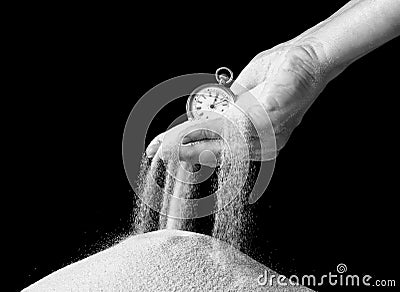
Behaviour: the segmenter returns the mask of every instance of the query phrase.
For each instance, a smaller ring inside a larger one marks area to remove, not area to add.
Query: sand
[[[248,239],[246,235],[247,230],[252,221],[252,214],[247,211],[248,199],[251,189],[248,184],[249,170],[249,148],[248,148],[250,136],[248,129],[250,128],[249,121],[243,118],[241,115],[237,116],[231,115],[225,122],[222,135],[225,140],[221,152],[221,165],[218,172],[218,186],[215,219],[212,234],[213,237],[222,240],[243,251],[246,251],[246,243]]]
[[[154,159],[150,162],[144,154],[141,162],[140,173],[138,179],[138,192],[141,198],[136,200],[137,207],[134,209],[133,216],[132,234],[138,234],[158,230],[159,228],[159,212],[162,208],[163,192],[163,186],[165,174],[162,161],[158,159]]]
[[[258,276],[266,271],[278,275],[266,267],[225,243],[208,236],[186,231],[176,230],[161,230],[132,236],[116,245],[103,251],[61,269],[40,280],[22,291],[28,292],[41,291],[160,291],[312,291],[304,287],[284,286],[260,286],[257,281]]]
[[[246,255],[246,243],[249,238],[247,233],[251,228],[251,214],[246,210],[250,188],[248,177],[254,175],[253,170],[249,169],[249,150],[246,146],[249,142],[249,124],[245,119],[233,117],[224,126],[223,136],[226,142],[220,158],[221,165],[218,174],[218,185],[215,216],[212,237],[184,230],[190,228],[190,219],[195,212],[189,203],[179,200],[193,198],[197,190],[190,184],[195,181],[195,176],[178,168],[179,161],[176,156],[163,163],[157,154],[150,163],[147,158],[143,157],[139,179],[139,192],[141,200],[139,207],[136,211],[133,231],[134,235],[114,246],[55,272],[27,288],[23,291],[312,291],[303,287],[288,285],[284,286],[272,285],[261,286],[258,281],[260,275],[279,275]],[[191,183],[184,183],[175,178],[179,178]],[[184,169],[191,169],[187,164]]]

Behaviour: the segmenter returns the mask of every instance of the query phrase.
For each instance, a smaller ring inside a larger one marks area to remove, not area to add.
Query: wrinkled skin
[[[244,68],[231,88],[237,98],[235,104],[242,109],[253,124],[252,139],[253,146],[256,150],[252,152],[251,159],[256,160],[267,160],[275,158],[274,150],[278,151],[285,145],[294,129],[300,122],[305,112],[328,83],[329,63],[325,56],[323,45],[313,40],[291,41],[281,44],[269,50],[260,53]],[[167,158],[173,148],[180,147],[179,158],[187,162],[198,163],[199,154],[205,150],[211,150],[217,157],[221,149],[220,135],[222,134],[224,117],[219,117],[210,120],[185,122],[159,135],[151,142],[146,151],[147,155],[151,157],[155,155],[158,149],[162,146],[159,154],[163,159]],[[213,160],[211,156],[203,155],[201,163],[206,165],[210,164],[207,159]],[[194,144],[187,144],[197,141],[202,141]]]

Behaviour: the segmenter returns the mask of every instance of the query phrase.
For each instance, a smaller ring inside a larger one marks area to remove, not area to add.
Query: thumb
[[[238,97],[246,92],[251,90],[264,81],[265,77],[265,69],[261,66],[258,65],[252,61],[245,67],[233,83],[230,88],[233,93]]]
[[[247,65],[242,71],[232,84],[229,89],[233,92],[235,96],[239,96],[255,87],[256,85],[252,77],[250,70]]]
[[[221,138],[222,128],[223,123],[220,118],[209,120],[208,121],[198,125],[185,135],[183,139],[182,140],[182,144],[186,144],[204,140],[216,140]]]

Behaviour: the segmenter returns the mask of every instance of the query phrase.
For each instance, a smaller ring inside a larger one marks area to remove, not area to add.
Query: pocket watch
[[[228,86],[233,81],[233,74],[231,70],[225,67],[222,67],[216,70],[215,76],[217,83],[211,83],[200,86],[191,93],[187,101],[186,108],[188,119],[193,120],[208,119],[219,116],[224,113],[235,100],[235,96]],[[227,71],[229,75],[221,74],[222,71]]]

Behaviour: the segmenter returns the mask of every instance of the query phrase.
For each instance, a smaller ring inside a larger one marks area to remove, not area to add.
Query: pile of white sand
[[[260,286],[257,281],[258,276],[267,270],[271,274],[278,275],[266,267],[225,243],[208,236],[185,231],[173,230],[162,230],[133,236],[110,248],[59,270],[40,280],[22,291],[38,291],[42,292],[53,291],[311,291],[303,287],[283,286],[278,287]]]

